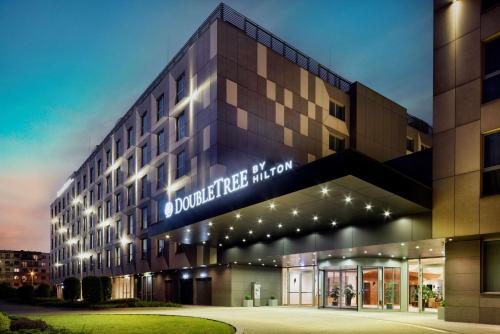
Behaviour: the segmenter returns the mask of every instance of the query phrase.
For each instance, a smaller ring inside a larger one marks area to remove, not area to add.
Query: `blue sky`
[[[33,248],[48,250],[48,207],[60,185],[81,164],[91,148],[98,143],[214,8],[219,1],[126,1],[1,0],[0,5],[0,191],[0,242],[1,247],[21,248],[28,243]],[[432,0],[360,0],[300,1],[296,0],[252,1],[226,1],[226,3],[351,81],[359,81],[408,108],[409,112],[431,123],[432,116]]]

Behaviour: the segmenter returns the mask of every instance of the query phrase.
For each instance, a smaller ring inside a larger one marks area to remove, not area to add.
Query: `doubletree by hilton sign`
[[[205,204],[219,198],[248,187],[249,185],[258,183],[266,180],[292,169],[293,165],[291,160],[280,163],[270,167],[266,166],[266,162],[262,162],[251,167],[240,171],[228,177],[218,179],[208,186],[183,197],[177,198],[173,201],[166,202],[164,213],[166,218],[173,216]]]

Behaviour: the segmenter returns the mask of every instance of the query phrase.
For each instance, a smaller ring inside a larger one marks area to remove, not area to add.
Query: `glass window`
[[[117,213],[121,211],[122,210],[121,203],[122,202],[121,199],[121,193],[117,193],[115,199],[115,205],[116,211]]]
[[[141,199],[142,199],[148,196],[148,190],[147,175],[145,175],[141,178],[140,182],[141,192]]]
[[[490,241],[484,241],[483,244],[483,292],[500,292],[500,280],[497,278],[500,277],[500,240],[494,240]]]
[[[128,252],[127,256],[128,260],[128,263],[134,262],[133,261],[134,254],[133,249],[133,243],[128,243],[128,248],[127,246]]]
[[[147,131],[147,112],[143,112],[145,113],[140,116],[140,123],[141,127],[140,134],[141,136],[145,134]]]
[[[108,200],[106,202],[105,218],[106,218],[110,217],[111,213],[111,202],[112,201]]]
[[[128,215],[127,218],[127,233],[130,235],[135,233],[135,222],[134,215]]]
[[[116,247],[115,250],[115,266],[120,266],[121,264],[121,251],[120,247]]]
[[[97,162],[97,171],[98,175],[97,173],[98,176],[101,175],[102,171],[102,163],[101,159],[98,159]]]
[[[159,189],[165,185],[165,168],[164,164],[161,164],[161,165],[157,167],[157,189]]]
[[[141,149],[141,167],[144,167],[149,161],[149,148],[147,144],[145,144]]]
[[[130,156],[127,160],[127,172],[129,177],[135,174],[135,169],[133,156]]]
[[[400,293],[401,289],[400,282],[401,284],[400,273],[400,268],[384,268],[384,309],[400,309]]]
[[[330,135],[329,140],[329,149],[334,151],[337,152],[343,151],[345,148],[345,139],[340,138],[332,135]]]
[[[111,157],[111,152],[108,148],[108,150],[106,150],[106,165],[107,167],[110,166],[111,162],[112,164]]]
[[[330,101],[329,104],[329,114],[341,120],[345,121],[345,107],[338,104],[332,101]]]
[[[177,154],[177,159],[176,174],[176,178],[179,178],[185,175],[186,173],[186,156],[185,151],[182,151]]]
[[[177,78],[176,83],[176,97],[175,101],[176,103],[180,101],[185,95],[185,74],[184,72]]]
[[[415,150],[414,139],[412,138],[407,137],[406,140],[406,150],[412,152],[416,151]]]
[[[158,239],[157,242],[157,256],[162,256],[164,255],[165,247],[165,240],[163,239]]]
[[[133,127],[129,127],[127,130],[127,149],[131,147],[134,143],[133,132]]]
[[[135,203],[135,198],[134,185],[130,185],[127,189],[127,205],[130,206],[134,205]]]
[[[110,243],[111,241],[111,227],[108,225],[105,230],[106,243]]]
[[[165,135],[164,130],[161,130],[157,135],[157,155],[159,155],[163,152],[165,151]]]
[[[111,175],[110,173],[107,177],[106,175],[106,193],[110,193],[112,188],[112,184]]]
[[[106,267],[109,268],[111,267],[111,252],[110,250],[106,250]]]
[[[148,223],[149,216],[148,211],[148,206],[141,208],[141,227],[142,229],[146,229],[147,228],[149,224]]]
[[[161,221],[163,216],[164,211],[166,203],[166,199],[163,198],[157,201],[157,222]]]
[[[122,167],[118,166],[115,171],[115,187],[119,187],[118,186],[121,182],[121,168]]]
[[[484,168],[482,177],[483,179],[483,195],[487,196],[489,195],[500,194],[500,132],[490,134],[484,136],[483,160],[483,164]]]
[[[149,239],[141,239],[141,257],[143,260],[149,258]]]
[[[122,232],[122,221],[120,220],[119,219],[116,223],[116,239],[117,239],[121,238]]]
[[[122,151],[121,144],[121,140],[119,139],[118,138],[115,142],[115,160],[119,158],[120,157],[122,152],[120,151]]]
[[[496,99],[500,97],[500,38],[495,38],[495,39],[484,44],[484,67],[483,90],[483,103],[485,103]]]
[[[159,96],[156,101],[157,113],[157,120],[158,120],[165,116],[164,96],[163,94]]]
[[[184,111],[179,114],[179,115],[176,119],[176,140],[179,140],[187,136],[187,121],[186,116]]]

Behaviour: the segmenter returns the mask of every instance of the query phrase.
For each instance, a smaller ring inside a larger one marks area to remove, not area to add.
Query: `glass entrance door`
[[[325,306],[335,308],[350,308],[357,309],[357,269],[341,269],[339,270],[325,271],[325,285],[326,297]]]
[[[362,308],[375,309],[381,308],[382,304],[381,295],[382,297],[382,272],[381,274],[382,268],[363,268],[362,273]]]
[[[290,269],[288,273],[288,305],[305,305],[309,306],[314,304],[314,270],[296,270]]]

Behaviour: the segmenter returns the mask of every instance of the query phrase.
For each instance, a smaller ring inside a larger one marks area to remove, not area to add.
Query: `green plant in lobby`
[[[424,285],[422,288],[422,299],[426,308],[428,305],[429,299],[434,298],[435,296],[435,294],[431,287]]]
[[[394,294],[395,284],[391,282],[385,283],[384,296],[386,307],[388,309],[393,309],[393,300]]]
[[[338,304],[338,299],[340,296],[340,288],[336,286],[330,290],[329,295],[333,300],[332,301],[332,306],[337,306]]]
[[[78,299],[80,295],[80,286],[81,288],[80,282],[77,278],[73,277],[69,277],[64,280],[63,285],[63,296],[64,300],[67,300],[74,301]]]
[[[351,302],[356,293],[352,284],[347,284],[345,287],[344,291],[344,295],[346,299],[346,306],[351,306]]]

